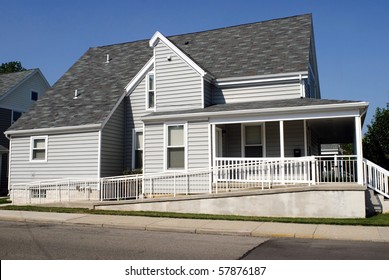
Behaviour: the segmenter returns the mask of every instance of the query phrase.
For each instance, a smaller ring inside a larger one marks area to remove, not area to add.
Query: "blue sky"
[[[90,47],[120,43],[143,39],[149,39],[157,30],[166,36],[205,30],[308,13],[313,13],[314,28],[322,98],[356,100],[366,101],[370,103],[368,115],[364,125],[369,124],[376,107],[384,107],[389,100],[389,1],[383,0],[362,1],[286,0],[229,1],[209,0],[183,1],[167,0],[159,1],[147,0],[137,1],[61,0],[11,1],[1,0],[0,49],[0,63],[11,61],[21,61],[25,68],[40,68],[50,84],[54,84],[81,55]]]

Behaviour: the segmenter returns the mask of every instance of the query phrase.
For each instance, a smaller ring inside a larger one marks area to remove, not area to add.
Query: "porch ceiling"
[[[351,143],[354,141],[355,129],[355,125],[354,118],[339,118],[335,119],[323,119],[309,120],[308,123],[309,127],[315,132],[319,139],[320,144],[345,143]]]

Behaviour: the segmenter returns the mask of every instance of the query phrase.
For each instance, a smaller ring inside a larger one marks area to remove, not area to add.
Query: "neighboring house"
[[[144,179],[151,174],[165,175],[180,172],[187,174],[199,169],[231,167],[227,172],[213,169],[213,174],[196,183],[196,192],[206,192],[217,182],[256,178],[260,181],[265,169],[257,169],[265,163],[275,172],[269,183],[282,183],[320,181],[321,170],[314,177],[315,169],[308,169],[312,161],[320,159],[320,145],[334,143],[354,143],[355,153],[351,160],[353,169],[344,176],[358,184],[363,185],[362,127],[368,106],[367,102],[321,99],[311,14],[292,17],[168,37],[156,32],[151,39],[121,44],[91,48],[77,61],[34,107],[21,117],[7,132],[11,140],[10,185],[60,178],[95,178],[122,175],[124,171],[143,168]],[[176,185],[194,183],[191,178],[167,183],[150,178],[142,185],[156,193],[176,193]],[[300,158],[306,161],[291,168],[284,164]],[[298,169],[301,175],[299,180],[290,175]]]
[[[322,144],[321,147],[321,155],[326,156],[343,155],[343,151],[340,145],[338,144]]]
[[[20,72],[5,74],[0,74],[0,195],[6,195],[8,192],[8,161],[9,141],[3,133],[25,112],[41,97],[50,86],[45,78],[39,69],[33,69]]]

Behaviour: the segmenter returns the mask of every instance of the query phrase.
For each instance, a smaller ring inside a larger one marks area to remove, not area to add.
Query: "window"
[[[152,72],[147,75],[147,85],[146,108],[149,109],[154,109],[155,107],[155,76]]]
[[[31,151],[30,160],[33,161],[46,161],[47,159],[47,136],[42,136],[44,137],[32,137],[31,140]]]
[[[13,111],[12,112],[12,123],[15,122],[21,117],[22,113],[23,112]]]
[[[41,190],[43,189],[31,189],[31,198],[46,198],[47,196],[46,190],[45,189]]]
[[[168,125],[167,128],[167,169],[185,169],[185,125]]]
[[[134,145],[133,143],[134,150],[133,161],[133,168],[136,169],[142,169],[143,167],[143,132],[141,131],[135,131],[134,129],[133,136]]]
[[[262,126],[260,125],[255,125],[253,126],[245,126],[244,129],[244,135],[245,139],[244,144],[244,156],[247,157],[263,157],[263,151],[262,130]]]
[[[34,91],[31,91],[31,100],[36,101],[38,100],[38,92]]]

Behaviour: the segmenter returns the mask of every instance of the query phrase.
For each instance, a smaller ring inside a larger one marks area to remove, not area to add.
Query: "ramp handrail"
[[[366,159],[364,159],[363,162],[364,181],[364,185],[370,188],[384,196],[384,197],[389,198],[389,181],[388,183],[389,177],[389,171]]]

